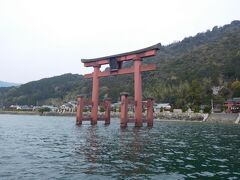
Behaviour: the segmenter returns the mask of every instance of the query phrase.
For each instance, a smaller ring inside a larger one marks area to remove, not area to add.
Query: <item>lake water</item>
[[[75,117],[54,117],[32,116],[10,115],[0,115],[0,179],[63,179],[163,179],[187,179],[191,178],[206,179],[240,179],[240,125],[215,124],[187,122],[154,122],[154,126],[151,130],[145,127],[141,128],[134,128],[132,124],[125,129],[120,129],[118,120],[114,119],[109,126],[105,126],[102,122],[93,128],[87,121],[80,127],[75,126]]]

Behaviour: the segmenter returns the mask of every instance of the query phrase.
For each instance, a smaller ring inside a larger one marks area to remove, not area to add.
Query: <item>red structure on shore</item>
[[[86,78],[93,78],[92,98],[91,102],[84,103],[84,99],[82,95],[78,97],[77,118],[76,124],[79,125],[81,124],[83,120],[90,120],[92,125],[97,124],[97,120],[101,120],[104,118],[98,117],[99,93],[99,78],[108,76],[126,74],[134,73],[134,95],[135,115],[133,120],[128,119],[128,93],[121,93],[121,112],[120,116],[121,122],[121,127],[126,127],[128,122],[134,121],[136,127],[140,127],[143,125],[142,110],[143,103],[142,102],[142,83],[141,72],[155,70],[157,65],[153,64],[142,65],[142,58],[150,57],[155,56],[158,49],[160,45],[158,44],[153,46],[135,51],[120,54],[98,58],[92,59],[83,59],[81,60],[85,67],[94,67],[94,72],[90,74],[85,75]],[[146,104],[147,108],[147,120],[148,126],[153,126],[153,99],[149,99]],[[83,117],[83,107],[87,104],[92,106],[91,117]],[[107,120],[108,117],[110,122],[110,102],[106,103],[105,101],[105,125]],[[123,62],[126,61],[133,61],[133,66],[129,68],[122,68]],[[111,70],[101,72],[100,69],[101,65],[106,65],[104,64],[109,64]]]
[[[240,97],[238,98],[236,98],[230,99],[224,102],[224,105],[226,108],[225,112],[230,113],[239,113],[240,111]]]

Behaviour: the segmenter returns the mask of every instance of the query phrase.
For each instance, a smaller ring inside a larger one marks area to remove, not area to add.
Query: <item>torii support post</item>
[[[97,124],[97,119],[98,119],[97,115],[98,113],[98,109],[99,93],[99,78],[98,76],[100,67],[101,66],[97,65],[95,67],[94,65],[93,80],[92,97],[92,102],[91,119],[91,124],[93,125]]]
[[[76,125],[80,125],[82,124],[83,116],[84,101],[84,95],[79,95],[77,98],[77,106],[76,121]]]
[[[104,107],[105,113],[104,117],[105,121],[105,125],[109,125],[110,123],[110,117],[111,105],[110,98],[106,98],[104,101]]]
[[[141,70],[141,58],[136,57],[138,58],[134,59],[134,89],[135,107],[135,127],[142,127],[142,87]]]
[[[147,103],[147,125],[148,127],[152,127],[153,125],[153,106],[154,102],[153,98],[148,98]]]
[[[120,126],[121,128],[125,128],[127,127],[128,117],[128,95],[130,95],[126,92],[122,92],[121,94],[120,92],[121,99],[121,103],[120,110],[121,108],[120,117]]]

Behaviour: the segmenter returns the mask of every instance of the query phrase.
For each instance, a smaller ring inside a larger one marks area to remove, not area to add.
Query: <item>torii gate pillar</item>
[[[91,120],[91,124],[93,125],[97,124],[97,117],[98,119],[97,115],[98,111],[99,95],[99,79],[98,75],[100,71],[100,65],[95,65],[97,66],[94,66],[93,78],[92,95],[92,103]]]
[[[141,127],[142,125],[142,87],[141,70],[141,58],[136,57],[138,58],[134,59],[134,89],[135,107],[135,126],[137,127]]]

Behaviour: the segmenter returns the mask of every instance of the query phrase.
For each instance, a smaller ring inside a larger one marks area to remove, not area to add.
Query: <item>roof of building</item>
[[[161,108],[164,107],[162,108],[169,107],[171,108],[171,105],[168,103],[160,103],[156,105],[156,108]]]
[[[152,46],[145,48],[137,50],[124,53],[112,55],[103,57],[96,58],[90,59],[81,59],[82,64],[83,63],[94,62],[99,61],[105,59],[115,58],[123,56],[135,54],[139,54],[150,50],[160,50],[158,49],[162,46],[161,45],[159,42],[158,44],[156,44]]]
[[[240,97],[236,97],[232,99],[235,101],[240,101]]]
[[[240,97],[236,97],[236,98],[229,99],[224,103],[229,102],[240,102]]]

